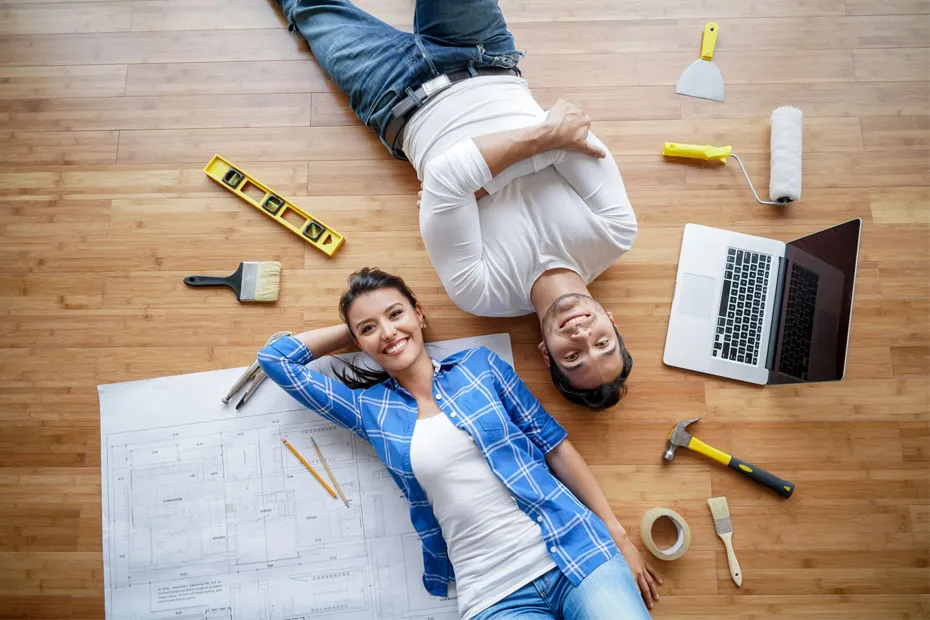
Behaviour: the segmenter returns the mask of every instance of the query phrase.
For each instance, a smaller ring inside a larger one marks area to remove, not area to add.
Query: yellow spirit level
[[[203,170],[208,176],[255,208],[328,256],[332,257],[345,241],[344,237],[320,221],[278,194],[220,156],[216,154]],[[284,217],[291,212],[304,222],[297,227]],[[261,200],[256,201],[248,192],[252,187],[263,193]]]

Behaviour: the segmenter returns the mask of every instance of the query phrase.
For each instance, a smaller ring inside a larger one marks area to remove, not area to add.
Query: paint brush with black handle
[[[281,265],[277,262],[242,262],[234,273],[227,277],[202,276],[198,275],[189,276],[184,278],[184,283],[193,287],[202,287],[227,286],[235,291],[238,301],[267,302],[273,302],[278,299],[280,284]]]

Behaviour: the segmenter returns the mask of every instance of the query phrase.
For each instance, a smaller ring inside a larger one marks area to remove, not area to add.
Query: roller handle
[[[703,160],[704,161],[718,161],[726,164],[726,159],[732,155],[732,146],[727,146],[717,147],[709,145],[703,145],[685,144],[666,142],[663,147],[662,155],[669,157],[676,157]]]
[[[784,480],[765,470],[750,464],[735,457],[731,457],[728,467],[732,468],[753,480],[773,490],[784,498],[789,498],[793,493],[795,486],[792,482]]]
[[[703,34],[701,50],[701,59],[708,61],[712,60],[714,54],[719,28],[717,23],[712,22],[705,25]]]

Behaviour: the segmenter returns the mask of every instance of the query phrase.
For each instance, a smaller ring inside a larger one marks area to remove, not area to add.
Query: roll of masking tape
[[[644,514],[641,523],[641,536],[645,545],[654,556],[661,560],[668,561],[676,560],[685,554],[690,544],[691,536],[689,526],[682,516],[672,510],[665,508],[652,508]],[[672,546],[666,549],[659,549],[653,540],[652,531],[654,525],[657,520],[664,517],[670,518],[677,531],[677,540]]]

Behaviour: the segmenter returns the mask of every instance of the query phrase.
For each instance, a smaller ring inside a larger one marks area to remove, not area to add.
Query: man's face
[[[592,389],[613,380],[622,372],[624,365],[612,315],[591,297],[579,294],[568,294],[558,298],[547,311],[541,327],[544,341],[540,344],[540,351],[549,364],[556,363],[574,388],[582,390]]]

